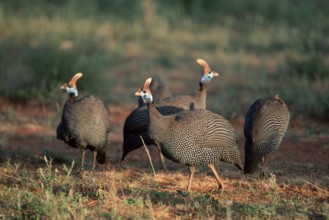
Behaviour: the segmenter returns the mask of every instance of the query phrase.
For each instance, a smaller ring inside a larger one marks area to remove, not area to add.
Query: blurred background
[[[278,94],[289,106],[293,116],[311,116],[328,117],[329,107],[329,3],[325,0],[211,0],[145,0],[141,1],[123,0],[13,0],[0,2],[0,96],[17,101],[36,100],[49,105],[63,101],[63,96],[58,87],[66,82],[77,72],[84,72],[84,77],[78,81],[78,89],[83,94],[95,94],[106,102],[115,105],[136,104],[135,90],[142,85],[146,77],[157,77],[166,82],[175,94],[190,94],[198,88],[198,81],[203,69],[194,61],[198,58],[204,58],[213,69],[220,73],[220,78],[214,79],[209,87],[208,108],[227,117],[243,116],[252,102],[261,97]]]

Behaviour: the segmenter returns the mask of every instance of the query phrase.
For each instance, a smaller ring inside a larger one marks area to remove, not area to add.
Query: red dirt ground
[[[4,98],[0,98],[0,150],[8,153],[0,155],[0,161],[5,161],[11,158],[15,159],[15,155],[21,155],[31,157],[43,157],[46,153],[76,157],[78,162],[80,157],[80,151],[66,146],[63,142],[56,140],[56,127],[59,122],[61,112],[61,108],[58,104],[51,106],[45,106],[37,102],[14,102]],[[266,160],[265,166],[268,170],[277,174],[283,173],[287,170],[298,173],[301,172],[307,175],[315,170],[319,170],[327,174],[321,182],[328,188],[329,182],[329,121],[324,119],[314,118],[305,119],[292,116],[288,130],[279,150],[269,155]],[[108,155],[112,165],[120,162],[122,142],[122,133],[124,121],[127,116],[136,106],[132,105],[128,106],[108,106],[111,114],[111,120],[112,130],[110,134],[111,144]],[[149,166],[147,157],[142,147],[134,152],[130,153],[124,163],[143,164]],[[243,148],[244,139],[242,134],[243,122],[243,117],[231,121],[238,132],[240,137],[240,149],[242,161],[244,157]],[[155,166],[159,167],[157,152],[151,146],[150,150]],[[166,160],[169,169],[180,166],[170,161]],[[87,153],[86,157],[91,157],[91,153]]]

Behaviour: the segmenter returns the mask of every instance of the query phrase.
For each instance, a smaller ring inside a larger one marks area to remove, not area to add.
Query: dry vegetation
[[[0,100],[0,219],[168,219],[262,219],[266,218],[283,219],[329,219],[329,123],[328,119],[329,103],[329,71],[328,14],[329,4],[325,1],[278,1],[166,1],[158,0],[132,1],[126,0],[98,1],[53,1],[33,0],[33,4],[20,0],[0,2],[0,5]],[[182,193],[187,185],[188,171],[186,167],[167,160],[169,171],[162,171],[155,149],[150,148],[157,175],[153,176],[146,154],[142,148],[130,154],[125,162],[121,162],[122,130],[125,117],[136,107],[136,98],[132,95],[148,75],[160,77],[169,84],[175,94],[189,93],[195,90],[201,69],[195,62],[195,58],[203,58],[222,75],[209,85],[208,108],[227,117],[239,133],[241,158],[244,158],[242,129],[244,114],[251,103],[257,98],[278,93],[288,104],[292,118],[286,135],[279,150],[267,158],[266,169],[271,175],[266,179],[259,179],[255,176],[245,176],[232,165],[218,163],[217,168],[226,185],[226,189],[218,194],[216,181],[208,167],[199,167],[189,196]],[[56,139],[55,132],[66,97],[57,88],[78,70],[85,74],[77,86],[82,94],[95,94],[106,102],[111,114],[112,132],[107,165],[97,167],[94,173],[90,172],[92,154],[87,152],[87,171],[79,173],[80,152],[67,146]]]

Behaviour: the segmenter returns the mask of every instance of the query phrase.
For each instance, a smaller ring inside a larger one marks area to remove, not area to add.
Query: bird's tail
[[[241,163],[237,163],[235,164],[236,166],[239,170],[243,170]]]
[[[99,164],[104,164],[106,161],[106,155],[105,151],[98,150],[97,153],[96,159]]]

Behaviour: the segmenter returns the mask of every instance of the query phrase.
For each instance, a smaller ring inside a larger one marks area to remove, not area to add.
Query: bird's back
[[[168,97],[154,102],[154,103],[157,108],[161,107],[170,109],[171,108],[175,108],[183,110],[204,109],[206,108],[206,105],[205,94],[204,97],[198,92],[195,93],[197,94],[189,95],[183,95]],[[178,112],[179,111],[164,110],[161,112],[161,108],[159,111],[163,114],[164,115],[174,114]]]
[[[160,142],[165,156],[174,161],[189,165],[204,165],[217,162],[219,160],[235,164],[241,169],[238,145],[238,138],[236,133],[230,123],[223,117],[206,110],[195,110],[191,111],[184,111],[172,116],[168,116],[169,125],[165,132],[154,129],[151,133],[151,136]]]
[[[260,162],[261,158],[274,151],[277,150],[280,144],[287,129],[289,121],[289,113],[287,105],[283,101],[277,97],[269,97],[267,98],[259,99],[252,104],[247,113],[245,118],[244,131],[245,139],[246,137],[245,148],[246,155],[245,162],[245,170],[250,169],[247,167],[254,167],[253,163]]]

